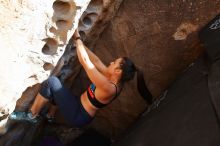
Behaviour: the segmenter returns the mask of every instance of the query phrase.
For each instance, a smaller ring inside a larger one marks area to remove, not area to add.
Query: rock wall
[[[6,123],[8,114],[14,110],[17,99],[21,97],[23,91],[27,88],[43,81],[48,77],[59,59],[62,55],[69,40],[78,24],[79,19],[91,0],[78,1],[80,0],[40,0],[36,1],[30,0],[20,0],[16,1],[12,0],[1,0],[0,4],[0,78],[1,82],[0,87],[0,100],[1,98],[0,107],[0,134],[5,133],[5,129],[3,125]]]
[[[178,76],[178,75],[194,61],[203,51],[198,39],[197,32],[209,21],[220,12],[220,1],[196,0],[192,1],[178,0],[166,0],[162,1],[152,0],[140,0],[136,1],[132,0],[124,0],[119,9],[116,15],[100,36],[93,51],[107,64],[115,58],[122,56],[129,56],[144,73],[145,80],[150,90],[156,99]],[[120,96],[110,105],[107,108],[100,110],[92,124],[93,127],[104,134],[116,137],[120,134],[135,121],[139,114],[145,109],[146,105],[143,100],[139,95],[136,89],[136,82],[134,79],[125,86]],[[83,82],[86,78],[85,72],[81,71],[77,81],[72,86],[73,90],[76,90],[78,85],[88,85],[88,82]],[[98,30],[99,26],[95,29]]]
[[[83,14],[79,21],[79,25],[78,29],[82,39],[88,48],[89,47],[92,51],[94,47],[94,46],[99,38],[100,35],[106,27],[117,12],[120,5],[123,0],[91,0],[91,1],[87,8]],[[59,64],[62,64],[62,66],[57,66],[54,71],[54,75],[55,74],[64,82],[70,87],[79,72],[81,68],[81,66],[78,61],[75,50],[74,49],[73,41],[70,40],[64,54],[60,60],[59,59]],[[75,89],[80,90],[81,88],[80,86]]]
[[[31,103],[36,95],[40,85],[39,83],[51,74],[59,76],[63,83],[65,80],[72,81],[76,74],[79,72],[81,67],[77,60],[76,54],[71,39],[66,47],[66,44],[77,25],[79,21],[79,27],[80,33],[87,45],[90,46],[94,45],[100,34],[104,29],[117,11],[122,1],[122,0],[113,1],[109,0],[92,0],[86,10],[86,7],[89,1],[80,2],[82,1],[75,1],[77,7],[74,7],[74,0],[69,4],[70,1],[55,1],[51,6],[54,11],[50,21],[48,17],[48,22],[41,22],[37,19],[35,20],[39,23],[46,23],[44,28],[38,28],[37,32],[40,31],[49,38],[41,40],[41,38],[36,38],[32,43],[38,40],[39,42],[43,41],[41,48],[39,50],[38,46],[31,46],[38,51],[24,50],[21,54],[26,57],[24,54],[30,52],[36,54],[35,57],[32,53],[32,64],[25,64],[25,62],[21,61],[21,66],[23,65],[30,66],[35,69],[32,76],[35,80],[29,84],[25,85],[18,83],[22,88],[23,93],[18,90],[19,94],[11,100],[13,105],[6,104],[9,109],[6,113],[6,107],[1,109],[1,114],[2,112],[1,119],[2,124],[0,133],[4,135],[0,137],[0,145],[30,145],[41,130],[43,122],[33,127],[26,124],[17,124],[12,121],[7,121],[7,115],[14,110],[15,104],[16,102],[16,110],[25,111],[29,108]],[[51,131],[66,131],[62,126],[50,126]],[[66,143],[71,141],[74,137],[66,139],[66,135],[63,141],[62,136],[65,133],[59,132],[61,137],[60,140]],[[33,10],[35,14],[39,17],[38,11],[39,2],[36,2],[36,9]],[[2,2],[2,4],[7,9],[11,2]],[[30,12],[27,13],[31,20],[36,18]],[[48,10],[42,9],[42,13],[46,15]],[[30,35],[35,35],[35,31],[31,31],[26,28],[30,32]],[[24,23],[24,19],[18,19],[19,23]],[[73,133],[67,133],[77,136],[76,132],[74,129]],[[93,29],[94,26],[99,27],[98,31]],[[41,58],[49,60],[51,58],[50,62],[46,62]],[[25,9],[24,1],[20,4]],[[24,39],[29,39],[24,32]],[[75,19],[69,20],[69,19],[73,15]],[[42,60],[42,62],[37,62],[34,60]],[[21,80],[27,76],[23,76],[22,75]],[[18,101],[16,97],[21,97]],[[72,7],[76,8],[73,12]],[[14,5],[17,7],[18,2]],[[49,24],[51,20],[53,24]],[[59,49],[59,53],[55,51]],[[24,71],[25,73],[29,73],[28,71]],[[26,79],[22,82],[26,83]],[[13,130],[7,130],[12,128],[13,126]],[[30,131],[26,132],[27,128]],[[33,2],[30,5],[31,8]],[[33,87],[32,84],[36,84]],[[8,125],[5,125],[6,121]],[[69,80],[70,77],[72,80]],[[67,131],[71,131],[71,129]]]
[[[0,85],[0,90],[1,100],[0,104],[1,114],[1,124],[5,123],[7,115],[14,109],[15,103],[25,89],[47,78],[50,73],[58,75],[63,82],[73,89],[74,93],[79,94],[84,91],[87,86],[90,82],[79,64],[71,40],[66,47],[68,41],[79,21],[79,30],[87,46],[92,50],[107,64],[115,58],[122,56],[127,56],[131,58],[140,69],[144,72],[145,80],[150,90],[156,99],[188,65],[192,63],[203,50],[200,46],[197,35],[198,30],[213,17],[219,13],[220,8],[220,4],[219,0],[211,2],[207,0],[203,1],[199,0],[192,1],[178,0],[167,0],[159,2],[155,0],[141,0],[137,1],[127,0],[92,0],[87,9],[86,8],[89,1],[72,0],[52,1],[39,1],[35,2],[28,0],[24,1],[6,1],[0,0],[0,33],[1,46],[0,63],[0,78],[2,81]],[[90,126],[95,129],[104,134],[114,138],[118,136],[135,121],[138,116],[147,106],[136,90],[136,81],[134,80],[126,84],[119,98],[106,108],[100,111]],[[23,93],[22,97],[30,104],[31,96],[38,92],[31,89]],[[23,108],[24,102],[17,101],[17,105]],[[0,132],[5,133],[4,125]],[[54,67],[58,61],[58,66]],[[40,86],[36,85],[36,89]]]

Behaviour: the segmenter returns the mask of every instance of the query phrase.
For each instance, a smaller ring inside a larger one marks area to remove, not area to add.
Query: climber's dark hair
[[[121,82],[123,83],[127,81],[132,80],[134,77],[136,71],[137,73],[137,87],[140,94],[150,105],[152,102],[153,98],[145,83],[144,77],[142,71],[140,71],[128,57],[122,57],[121,67],[122,71]]]
[[[133,62],[127,57],[122,57],[121,68],[122,71],[121,82],[125,82],[133,79],[136,71],[136,68]]]

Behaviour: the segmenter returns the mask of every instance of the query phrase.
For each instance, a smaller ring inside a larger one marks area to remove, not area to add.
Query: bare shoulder
[[[97,87],[100,91],[105,93],[106,94],[111,96],[111,95],[115,94],[116,89],[115,88],[115,87],[112,83],[108,81],[109,82],[107,82],[100,87],[98,85]]]
[[[116,93],[115,87],[110,83],[108,85],[104,85],[104,86],[100,88],[98,86],[95,92],[97,98],[101,100],[99,101],[105,102],[103,103],[107,103],[113,98]]]

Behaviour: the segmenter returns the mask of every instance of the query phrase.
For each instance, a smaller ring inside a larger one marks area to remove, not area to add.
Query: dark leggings
[[[52,76],[50,77],[42,83],[42,86],[39,92],[40,94],[51,102],[56,104],[63,115],[66,121],[72,126],[76,127],[80,127],[85,125],[89,123],[92,119],[92,117],[86,112],[81,103],[80,98],[71,94],[70,90],[66,88],[63,86],[58,78],[54,76]]]

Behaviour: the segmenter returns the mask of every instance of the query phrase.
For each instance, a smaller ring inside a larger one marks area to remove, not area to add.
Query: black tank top
[[[92,104],[93,105],[97,108],[102,108],[106,106],[114,100],[119,94],[117,92],[118,92],[117,85],[113,83],[111,82],[114,86],[115,85],[116,90],[116,95],[115,96],[109,103],[105,104],[102,103],[96,99],[95,95],[95,91],[96,87],[93,83],[88,87],[87,91],[87,95],[89,100]]]

